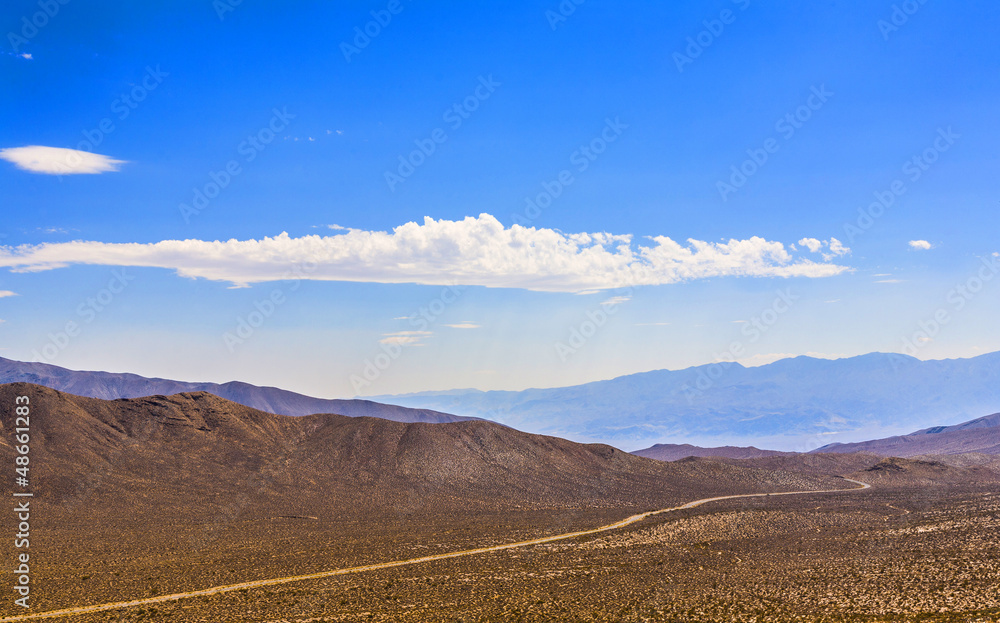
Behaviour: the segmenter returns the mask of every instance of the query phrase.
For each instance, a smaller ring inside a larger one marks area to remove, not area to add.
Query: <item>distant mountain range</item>
[[[1000,411],[1000,352],[967,359],[924,361],[901,355],[877,353],[838,360],[797,357],[754,368],[734,364],[701,366],[678,371],[654,371],[566,388],[526,390],[519,392],[465,390],[376,397],[378,401],[319,399],[272,387],[259,387],[242,382],[216,383],[186,382],[118,373],[73,371],[49,364],[21,362],[0,358],[0,383],[29,382],[89,398],[116,399],[203,391],[269,413],[298,416],[319,413],[334,413],[352,417],[369,416],[402,422],[453,422],[473,418],[489,419],[526,432],[557,436],[581,442],[601,441],[628,449],[654,445],[638,452],[643,456],[673,461],[684,456],[767,457],[780,452],[732,446],[733,442],[788,450],[836,452],[870,451],[882,455],[910,456],[964,452],[993,453],[990,438],[982,430],[1000,431],[981,415]],[[884,437],[923,427],[920,431],[896,437]],[[859,443],[830,444],[840,440]]]
[[[127,374],[90,371],[74,371],[49,364],[24,362],[0,358],[0,383],[27,382],[81,396],[110,400],[203,391],[249,407],[276,414],[299,416],[320,413],[332,413],[353,417],[367,416],[402,422],[428,422],[433,423],[454,422],[470,419],[428,409],[382,404],[368,400],[344,400],[315,398],[272,387],[260,387],[240,382],[230,382],[222,384],[202,382],[185,382]]]
[[[601,440],[630,450],[656,443],[737,444],[805,451],[836,441],[855,441],[900,433],[920,427],[959,422],[1000,410],[1000,351],[973,358],[923,361],[904,355],[876,353],[836,360],[796,357],[749,369],[739,364],[712,364],[675,371],[659,370],[564,388],[499,391],[461,390],[372,397],[382,402],[490,419],[530,432],[549,434],[579,441]]]
[[[748,447],[727,446],[719,447],[701,447],[688,444],[656,444],[651,447],[631,452],[636,455],[663,461],[674,461],[690,457],[708,457],[738,459],[746,459],[776,456],[790,455],[795,453],[760,449],[752,446]]]

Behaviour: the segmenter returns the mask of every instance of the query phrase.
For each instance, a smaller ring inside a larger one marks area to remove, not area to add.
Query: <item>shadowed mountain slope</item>
[[[247,495],[255,507],[295,507],[297,513],[312,514],[395,508],[418,496],[423,504],[462,506],[531,505],[638,506],[704,494],[837,486],[839,480],[709,462],[687,465],[661,462],[635,456],[602,444],[579,444],[562,439],[524,433],[490,422],[478,420],[439,424],[394,422],[377,418],[353,418],[329,414],[290,417],[266,413],[202,392],[109,401],[76,396],[30,384],[17,383],[0,386],[0,404],[13,405],[16,395],[31,397],[32,474],[41,495],[54,500],[128,499],[131,508],[149,505],[212,505],[217,496]],[[4,409],[0,460],[12,456],[13,410]],[[100,475],[99,487],[88,487],[87,480],[94,474]]]

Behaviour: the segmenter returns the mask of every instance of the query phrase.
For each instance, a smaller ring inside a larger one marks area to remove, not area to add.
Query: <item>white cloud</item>
[[[798,241],[798,245],[808,248],[811,252],[815,253],[820,251],[823,246],[823,242],[815,238],[803,238]]]
[[[421,340],[425,337],[432,335],[433,333],[429,331],[402,331],[398,332],[383,334],[383,338],[378,341],[383,344],[417,346],[423,345]]]
[[[836,256],[840,256],[845,255],[850,253],[850,249],[842,244],[838,239],[831,237],[828,243],[828,247],[832,254]]]
[[[99,154],[72,149],[41,146],[27,146],[21,147],[0,149],[0,157],[15,164],[18,168],[36,173],[59,175],[70,174],[93,174],[118,171],[120,165],[127,161],[118,160]]]
[[[631,300],[631,296],[615,296],[601,302],[600,305],[605,306],[615,306],[627,302]]]
[[[33,272],[80,264],[166,268],[176,270],[180,276],[230,282],[238,285],[287,279],[291,275],[314,280],[443,285],[471,285],[558,292],[611,289],[628,286],[667,284],[714,277],[827,277],[851,270],[847,267],[793,256],[781,243],[757,237],[718,243],[688,239],[686,247],[663,235],[651,238],[651,244],[633,245],[632,236],[603,233],[568,234],[553,230],[503,225],[488,213],[458,221],[425,219],[423,224],[407,223],[389,232],[352,230],[327,236],[311,235],[293,238],[286,233],[257,240],[169,240],[153,243],[112,243],[77,241],[0,248],[0,265],[16,272]],[[294,269],[308,265],[308,271]]]
[[[912,249],[919,250],[927,250],[931,249],[933,245],[929,242],[925,240],[911,240],[908,244]]]
[[[799,245],[806,248],[813,253],[819,253],[825,248],[830,252],[821,254],[826,262],[836,257],[846,255],[851,252],[850,248],[846,247],[837,239],[831,237],[828,241],[824,241],[814,238],[803,238],[798,241]],[[791,249],[795,250],[793,244]]]
[[[15,296],[18,296],[18,294],[12,291],[4,290],[0,290],[0,298]]]
[[[668,326],[672,324],[668,322],[654,322],[652,323],[637,323],[633,326]]]
[[[474,329],[481,328],[481,325],[474,322],[468,321],[464,321],[456,324],[446,324],[445,326],[452,328],[461,329]]]

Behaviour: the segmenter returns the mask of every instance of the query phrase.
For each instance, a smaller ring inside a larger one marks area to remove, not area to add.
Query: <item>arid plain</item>
[[[32,396],[36,500],[32,515],[33,613],[152,597],[270,578],[279,578],[477,548],[595,528],[638,513],[719,495],[833,489],[837,492],[724,500],[650,517],[620,529],[533,546],[64,617],[76,621],[570,621],[993,621],[1000,617],[1000,546],[997,542],[1000,478],[996,456],[885,458],[870,454],[776,456],[742,460],[702,458],[665,462],[630,455],[607,446],[577,444],[480,421],[427,424],[325,415],[294,418],[264,413],[202,393],[108,401],[83,398],[27,384],[0,385],[0,399],[10,404],[16,395]],[[12,459],[9,419],[5,414],[3,456]],[[841,475],[873,485],[861,491]],[[26,614],[7,603],[3,617]]]

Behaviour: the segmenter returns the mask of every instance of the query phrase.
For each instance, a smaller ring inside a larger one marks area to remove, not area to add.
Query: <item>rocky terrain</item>
[[[170,603],[126,613],[121,612],[79,617],[82,622],[167,621],[207,622],[234,620],[274,623],[437,621],[528,621],[754,623],[815,622],[881,622],[992,623],[1000,618],[1000,546],[994,536],[1000,527],[1000,489],[940,488],[873,489],[857,494],[729,502],[650,520],[645,525],[602,536],[466,558]]]
[[[0,405],[12,405],[15,396],[29,395],[32,403],[32,508],[33,612],[156,596],[254,580],[296,575],[501,544],[606,525],[633,514],[715,495],[837,488],[838,492],[725,500],[656,516],[614,531],[535,546],[71,617],[75,621],[254,621],[280,623],[326,621],[994,621],[1000,614],[995,588],[1000,580],[995,520],[1000,502],[1000,474],[993,463],[968,456],[951,465],[932,459],[886,459],[870,454],[814,454],[736,459],[689,458],[669,463],[636,456],[605,446],[527,434],[489,422],[411,423],[323,414],[292,418],[261,412],[202,392],[109,401],[80,397],[29,384],[0,385]],[[0,409],[0,461],[11,463],[13,413]],[[838,475],[873,483],[874,488],[858,492]],[[9,602],[0,603],[0,617],[24,613]]]
[[[491,422],[409,423],[326,414],[292,417],[261,412],[202,392],[108,401],[70,395],[39,386],[20,383],[0,386],[0,404],[13,405],[16,395],[31,398],[31,476],[35,497],[33,556],[39,560],[37,608],[48,609],[155,595],[248,580],[281,576],[501,543],[604,525],[641,511],[665,507],[712,494],[851,487],[840,479],[711,462],[665,463],[631,455],[611,447],[527,434]],[[13,411],[3,409],[0,461],[12,464]]]

